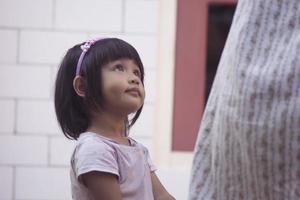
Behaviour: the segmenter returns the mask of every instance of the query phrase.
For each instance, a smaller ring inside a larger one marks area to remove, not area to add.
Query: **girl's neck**
[[[91,123],[87,131],[94,132],[103,136],[114,139],[119,138],[121,138],[125,136],[125,117],[104,113],[96,113],[98,114],[94,114],[91,120]]]

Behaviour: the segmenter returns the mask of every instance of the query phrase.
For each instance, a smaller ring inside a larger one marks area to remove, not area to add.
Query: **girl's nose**
[[[129,83],[134,84],[139,84],[140,82],[138,77],[134,75],[130,75],[129,78]]]

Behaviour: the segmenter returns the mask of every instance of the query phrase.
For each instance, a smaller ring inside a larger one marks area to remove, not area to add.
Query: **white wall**
[[[69,181],[69,159],[74,143],[64,138],[56,122],[53,104],[53,84],[57,69],[57,65],[67,48],[86,39],[96,35],[116,36],[124,39],[133,44],[140,53],[146,69],[145,84],[147,94],[144,112],[133,129],[132,136],[147,145],[151,150],[153,138],[154,116],[156,101],[157,44],[158,0],[0,0],[0,140],[0,200],[26,199],[31,200],[71,199]],[[168,178],[163,178],[166,183]]]

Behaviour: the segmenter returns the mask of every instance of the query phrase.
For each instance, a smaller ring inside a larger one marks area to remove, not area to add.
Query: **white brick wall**
[[[53,101],[49,101],[27,100],[21,100],[18,102],[17,111],[17,132],[21,134],[36,134],[40,135],[45,134],[56,134],[60,133],[60,131],[57,123],[55,114]]]
[[[15,63],[17,59],[17,48],[18,36],[18,32],[14,30],[1,30],[0,28],[0,43],[4,48],[0,48],[0,62],[3,63]],[[0,15],[2,14],[1,9],[0,7]],[[4,18],[0,17],[0,20]]]
[[[1,126],[0,127],[0,134],[3,133],[13,133],[14,129],[15,110],[15,102],[12,100],[7,100],[3,99],[5,100],[0,100],[0,111],[1,109],[0,122]]]
[[[50,142],[50,165],[53,166],[65,166],[65,167],[69,166],[70,160],[73,150],[74,149],[75,141],[67,140],[66,138],[58,137],[51,137]]]
[[[128,32],[139,32],[156,33],[157,29],[157,21],[158,5],[158,1],[148,1],[132,0],[128,0],[130,1],[126,1],[125,10],[125,31]]]
[[[0,200],[19,200],[23,199],[38,200],[71,199],[69,175],[69,164],[70,156],[74,147],[74,141],[67,140],[63,135],[57,125],[53,102],[53,89],[58,64],[68,48],[95,35],[117,36],[127,41],[137,48],[140,54],[146,70],[145,84],[147,93],[144,111],[137,123],[132,130],[132,136],[146,145],[151,150],[154,125],[155,98],[156,94],[157,26],[158,0],[23,0],[0,0],[0,42],[2,46],[0,50]]]
[[[20,40],[20,63],[32,63],[55,64],[59,63],[61,59],[66,52],[66,50],[74,45],[87,39],[87,35],[83,33],[70,33],[53,31],[21,31]]]
[[[69,172],[69,168],[53,168],[49,167],[45,168],[25,167],[18,167],[16,170],[16,180],[15,191],[16,199],[46,200],[51,199],[71,199],[70,189]]]
[[[55,27],[61,29],[65,30],[66,29],[73,30],[94,31],[119,32],[122,30],[122,25],[123,1],[121,0],[65,0],[56,1],[55,24]]]
[[[53,0],[1,0],[0,13],[0,25],[3,27],[27,28],[29,27],[40,28],[50,28],[52,25],[52,14]]]
[[[0,135],[0,164],[21,165],[47,165],[47,138],[43,137],[30,137],[22,136]]]
[[[0,65],[0,97],[19,98],[40,98],[44,99],[50,97],[50,68],[41,66],[23,66],[19,65],[17,66],[13,65],[7,66],[9,65]]]
[[[3,200],[8,200],[12,199],[13,195],[13,168],[11,167],[0,167],[0,189],[1,187],[0,194],[0,199]]]

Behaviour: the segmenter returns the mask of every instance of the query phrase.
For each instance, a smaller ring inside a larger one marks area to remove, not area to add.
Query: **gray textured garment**
[[[210,96],[205,111],[198,135],[191,177],[189,196],[190,200],[291,200],[300,200],[300,194],[300,0],[240,0],[237,7],[233,22],[222,56]]]

